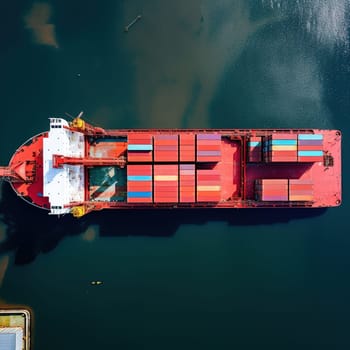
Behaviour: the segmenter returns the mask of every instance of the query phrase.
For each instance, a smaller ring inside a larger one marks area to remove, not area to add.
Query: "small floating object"
[[[102,285],[103,283],[103,281],[91,281],[91,285]]]
[[[124,32],[128,32],[130,28],[131,27],[139,20],[143,17],[140,15],[139,15],[131,22],[126,27],[125,25]]]

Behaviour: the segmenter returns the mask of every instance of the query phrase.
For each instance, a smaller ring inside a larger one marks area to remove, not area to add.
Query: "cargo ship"
[[[62,118],[49,118],[49,130],[32,137],[17,149],[7,167],[0,167],[0,178],[9,181],[17,195],[32,205],[47,210],[50,215],[72,214],[78,218],[92,211],[105,209],[186,208],[297,208],[335,207],[341,205],[341,132],[337,130],[303,129],[117,129],[109,130],[87,123],[80,114],[70,122]]]

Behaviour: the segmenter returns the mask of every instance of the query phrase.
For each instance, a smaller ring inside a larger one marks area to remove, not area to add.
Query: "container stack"
[[[180,134],[180,161],[183,162],[194,162],[195,160],[195,134]]]
[[[219,162],[221,159],[221,135],[219,134],[210,133],[210,134],[196,134],[197,142],[197,162]]]
[[[133,133],[128,135],[127,156],[129,162],[152,162],[152,152],[153,148],[152,139],[152,135],[143,133]]]
[[[247,144],[248,162],[261,162],[262,152],[262,137],[250,137]]]
[[[195,165],[193,164],[180,164],[180,202],[183,203],[191,203],[195,202]]]
[[[154,202],[163,203],[174,203],[178,202],[178,165],[170,164],[154,164]]]
[[[289,182],[289,201],[312,201],[313,199],[313,182],[312,180],[302,179],[290,179]]]
[[[316,162],[323,161],[323,134],[298,134],[298,162]]]
[[[178,135],[168,134],[163,134],[159,135],[154,135],[154,162],[178,162]]]
[[[217,202],[221,200],[221,177],[219,172],[215,170],[209,169],[197,169],[197,202]]]
[[[267,162],[297,162],[298,158],[297,147],[297,134],[284,134],[280,133],[282,134],[277,134],[269,135],[266,139],[264,150],[264,160]]]
[[[127,166],[127,202],[132,203],[151,203],[153,199],[152,192],[152,165],[131,165],[131,164]]]
[[[255,183],[256,200],[263,201],[288,201],[288,179],[257,179]]]

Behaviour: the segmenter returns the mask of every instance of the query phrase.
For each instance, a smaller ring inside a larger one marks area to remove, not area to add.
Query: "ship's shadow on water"
[[[168,237],[173,236],[181,225],[191,224],[202,225],[212,222],[225,222],[229,225],[236,226],[259,225],[270,225],[278,223],[286,223],[293,220],[313,217],[323,215],[327,209],[244,209],[240,210],[222,209],[160,210],[108,210],[91,213],[80,219],[73,218],[70,214],[59,218],[48,215],[46,211],[31,206],[19,199],[8,183],[3,183],[2,188],[2,196],[0,204],[0,213],[5,232],[0,247],[0,254],[7,252],[14,251],[15,255],[15,264],[26,264],[32,262],[38,254],[48,252],[54,249],[65,236],[84,234],[91,224],[97,226],[100,236],[126,236],[131,235],[135,236]]]

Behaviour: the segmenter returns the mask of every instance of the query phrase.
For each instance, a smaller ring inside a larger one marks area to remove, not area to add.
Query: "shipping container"
[[[309,156],[314,157],[318,157],[323,156],[323,151],[320,151],[311,150],[307,151],[298,151],[298,156],[303,157]]]
[[[297,145],[278,145],[274,146],[272,146],[267,150],[271,151],[269,150],[276,151],[297,151]]]
[[[321,162],[323,161],[323,157],[319,157],[315,156],[317,157],[307,156],[299,156],[298,158],[298,162]]]
[[[288,140],[282,139],[272,139],[274,140],[269,140],[268,144],[274,146],[278,146],[291,145],[289,146],[297,145],[297,140],[295,139],[296,140],[286,139]]]
[[[138,165],[133,164],[132,165],[128,165],[127,170],[127,174],[130,175],[151,175],[152,173],[152,165],[142,165],[136,164]]]
[[[301,140],[323,140],[323,135],[321,134],[298,134],[298,139]]]
[[[312,179],[289,179],[289,184],[312,184],[314,183]]]
[[[297,134],[287,133],[289,134],[283,133],[275,133],[269,136],[268,135],[268,139],[272,139],[273,140],[277,139],[282,140],[293,140],[297,139]]]
[[[323,153],[323,147],[318,146],[304,145],[300,146],[299,144],[298,149],[298,151],[311,151],[309,150],[316,151],[322,151]]]
[[[321,150],[323,147],[323,140],[298,140],[298,147],[303,146],[318,146]]]
[[[221,135],[219,134],[210,133],[206,134],[202,133],[204,134],[197,134],[197,136],[196,134],[197,140],[221,140]]]

